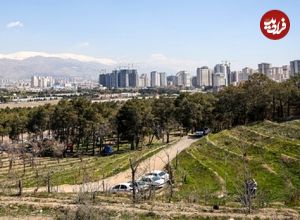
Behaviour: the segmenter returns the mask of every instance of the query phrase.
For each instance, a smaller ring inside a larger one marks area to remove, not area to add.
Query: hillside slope
[[[177,168],[175,171],[176,184],[178,188],[176,195],[176,199],[184,199],[195,202],[204,202],[224,204],[226,202],[237,202],[240,194],[243,189],[243,181],[246,174],[256,180],[258,184],[258,188],[257,195],[254,201],[257,206],[265,205],[273,203],[279,204],[299,206],[300,204],[300,120],[281,123],[276,123],[268,121],[248,126],[241,126],[215,134],[212,134],[203,138],[191,147],[180,154],[177,161]],[[176,161],[173,161],[175,167]]]

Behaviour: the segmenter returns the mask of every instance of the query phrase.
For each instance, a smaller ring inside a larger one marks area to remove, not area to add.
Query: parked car
[[[144,182],[150,186],[152,187],[159,188],[163,187],[163,186],[165,182],[165,180],[158,176],[148,175],[149,176],[144,176],[138,181],[142,181]]]
[[[155,176],[159,177],[163,179],[164,179],[165,182],[169,181],[169,174],[167,172],[159,170],[156,170],[152,171],[146,174],[146,176],[152,175]]]
[[[102,151],[101,150],[101,155],[104,156],[108,156],[113,154],[113,149],[111,145],[104,145],[104,147]]]
[[[146,182],[142,181],[138,181],[140,180],[136,181],[135,182],[136,189],[138,189],[138,191],[148,190],[149,188],[149,186]],[[133,185],[131,181],[128,183],[132,184],[130,185],[133,189]]]
[[[204,132],[200,130],[198,130],[195,132],[195,136],[200,137],[204,136]]]
[[[114,186],[109,190],[112,192],[130,192],[134,189],[133,188],[131,183],[120,183],[122,184],[118,184]]]
[[[195,133],[195,135],[201,137],[206,135],[210,133],[210,129],[208,128],[202,128],[198,129]]]

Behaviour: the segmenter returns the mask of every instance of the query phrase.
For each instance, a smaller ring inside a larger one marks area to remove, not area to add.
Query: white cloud
[[[54,54],[43,52],[42,52],[22,51],[20,52],[19,52],[8,54],[0,54],[0,59],[5,59],[24,60],[30,58],[39,56],[44,57],[49,57],[65,59],[72,59],[77,60],[83,62],[94,62],[106,65],[116,65],[117,63],[116,61],[109,58],[97,58],[80,54],[66,53],[62,53]]]
[[[24,24],[20,21],[11,21],[13,22],[9,22],[6,26],[8,28],[19,28],[24,27]]]
[[[88,42],[83,42],[77,45],[79,46],[77,47],[81,48],[90,46],[90,43]]]

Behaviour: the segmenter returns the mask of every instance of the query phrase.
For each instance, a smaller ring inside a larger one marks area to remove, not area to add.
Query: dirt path
[[[141,162],[138,168],[137,173],[137,177],[141,176],[146,172],[152,170],[159,170],[163,169],[168,162],[168,156],[170,161],[175,158],[177,153],[179,153],[190,146],[190,145],[200,139],[198,139],[187,136],[185,136],[175,144],[170,146],[164,150],[159,151],[158,153]],[[61,185],[53,187],[53,192],[64,192],[69,193],[101,191],[106,190],[116,184],[129,181],[131,177],[131,173],[130,169],[128,169],[115,175],[96,182],[92,182],[84,184],[76,185]],[[33,192],[36,188],[29,188],[23,190],[26,192]],[[45,186],[38,189],[39,192],[47,190]]]
[[[97,210],[107,211],[113,213],[125,214],[126,213],[133,216],[143,214],[147,214],[151,213],[154,214],[162,219],[170,219],[175,217],[198,218],[196,217],[210,218],[231,219],[229,218],[250,219],[299,219],[299,213],[295,210],[288,208],[282,208],[278,209],[270,208],[265,208],[257,210],[253,210],[252,214],[245,215],[243,208],[236,208],[222,207],[218,210],[213,210],[211,207],[188,203],[189,204],[181,203],[164,203],[157,201],[154,203],[133,204],[129,202],[123,203],[117,201],[111,202],[102,202],[100,201],[95,204],[79,205],[70,200],[60,199],[27,197],[10,197],[0,196],[0,207],[8,207],[12,209],[16,206],[20,206],[20,205],[33,207],[38,210],[40,210],[44,208],[57,210],[61,209],[76,211],[80,206],[84,208],[87,207]],[[44,217],[38,218],[32,218],[35,219],[52,219]],[[24,218],[20,217],[15,219],[26,219],[25,215]],[[27,216],[30,220],[30,216]]]

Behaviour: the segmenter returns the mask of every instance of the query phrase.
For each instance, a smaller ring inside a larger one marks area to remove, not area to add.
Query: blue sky
[[[245,66],[256,67],[258,62],[271,62],[275,66],[287,64],[291,60],[300,59],[300,1],[294,0],[242,0],[244,1],[230,0],[225,1],[215,0],[100,0],[1,0],[0,11],[0,53],[5,54],[20,51],[38,51],[52,53],[76,53],[101,58],[109,58],[121,63],[132,63],[137,67],[146,71],[152,69],[172,71],[184,69],[192,71],[198,66],[206,65],[211,66],[224,60],[230,60],[234,69],[239,69]],[[278,9],[283,11],[290,17],[291,27],[289,34],[283,39],[278,41],[269,40],[260,33],[259,22],[261,17],[267,10]],[[14,27],[7,27],[10,22]]]

